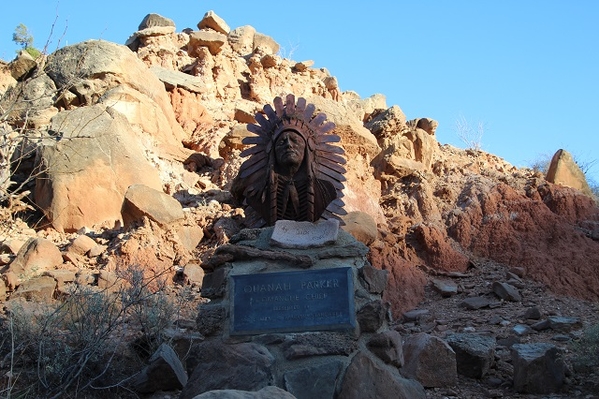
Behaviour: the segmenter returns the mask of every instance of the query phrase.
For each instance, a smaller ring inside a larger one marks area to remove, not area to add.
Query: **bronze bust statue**
[[[335,128],[334,123],[326,121],[326,115],[320,113],[314,116],[315,105],[306,103],[305,98],[299,98],[296,104],[294,95],[289,94],[284,102],[279,96],[274,99],[274,110],[269,103],[263,107],[264,114],[260,113],[256,115],[257,124],[249,124],[247,129],[257,135],[243,139],[243,144],[254,144],[241,153],[242,157],[250,156],[241,166],[238,176],[234,180],[231,191],[234,197],[243,204],[246,212],[246,224],[255,227],[274,224],[277,220],[289,220],[314,222],[321,218],[328,219],[344,215],[342,196],[345,169],[342,165],[346,163],[343,148],[330,143],[341,141],[338,135],[328,133]]]

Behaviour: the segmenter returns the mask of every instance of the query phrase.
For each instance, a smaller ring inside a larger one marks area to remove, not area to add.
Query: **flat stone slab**
[[[280,220],[276,221],[271,238],[271,244],[283,248],[303,248],[320,247],[335,243],[338,237],[339,227],[339,221],[334,219],[322,220],[314,223],[305,221],[300,222],[288,220]]]
[[[230,335],[246,335],[270,332],[297,332],[327,330],[350,330],[356,327],[354,304],[353,272],[350,266],[329,269],[238,275],[231,276],[232,288]]]

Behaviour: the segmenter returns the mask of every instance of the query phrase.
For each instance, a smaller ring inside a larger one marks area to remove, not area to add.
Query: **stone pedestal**
[[[181,395],[181,399],[190,398],[208,390],[231,389],[255,391],[272,384],[291,393],[297,398],[335,398],[342,392],[354,392],[354,397],[369,397],[370,392],[359,393],[359,386],[366,387],[372,385],[354,376],[361,375],[368,379],[377,378],[390,388],[376,388],[384,399],[386,391],[394,398],[425,398],[424,390],[418,382],[401,377],[396,367],[403,361],[385,354],[397,352],[396,348],[380,348],[383,342],[393,346],[393,340],[377,340],[377,345],[367,345],[388,330],[389,316],[388,307],[381,299],[381,282],[386,280],[388,272],[375,269],[365,260],[369,248],[341,230],[333,243],[307,248],[282,248],[272,241],[272,228],[245,230],[217,249],[211,259],[203,265],[207,270],[201,294],[211,300],[199,308],[197,327],[206,339],[192,349],[187,364],[190,378]],[[351,365],[352,373],[346,372]]]

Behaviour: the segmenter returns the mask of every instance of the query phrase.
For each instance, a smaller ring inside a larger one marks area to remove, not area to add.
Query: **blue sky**
[[[472,125],[483,124],[482,149],[498,156],[516,166],[528,166],[535,160],[552,155],[562,147],[585,165],[596,161],[587,177],[599,183],[599,129],[595,119],[599,111],[599,0],[534,1],[511,0],[491,1],[475,0],[427,1],[383,0],[331,2],[306,0],[295,2],[260,2],[213,0],[178,2],[151,0],[136,2],[106,0],[94,3],[77,0],[34,0],[26,3],[7,2],[0,17],[0,59],[13,59],[17,46],[11,41],[14,28],[20,23],[26,24],[35,38],[35,46],[52,52],[59,47],[89,39],[102,39],[123,44],[147,13],[158,13],[173,20],[179,32],[187,27],[195,28],[207,10],[213,10],[233,28],[250,24],[260,32],[271,36],[281,45],[283,54],[296,61],[315,60],[315,67],[326,67],[338,80],[341,90],[354,90],[363,98],[378,93],[385,94],[388,106],[399,105],[408,118],[429,117],[438,121],[437,139],[440,143],[465,148],[456,131],[456,121],[463,118]]]

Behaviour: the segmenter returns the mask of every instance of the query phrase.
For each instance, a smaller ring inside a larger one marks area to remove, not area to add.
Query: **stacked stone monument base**
[[[196,345],[187,363],[193,371],[181,395],[181,399],[190,399],[201,393],[214,390],[258,391],[267,386],[276,386],[299,398],[425,398],[424,389],[418,382],[401,377],[398,370],[403,360],[400,334],[388,328],[389,311],[381,296],[386,284],[387,272],[375,269],[366,261],[367,247],[341,230],[331,243],[315,247],[310,244],[310,235],[322,240],[322,229],[315,232],[300,224],[286,225],[284,238],[276,231],[272,241],[274,228],[244,230],[227,244],[218,248],[213,256],[204,266],[207,270],[201,294],[211,300],[199,308],[197,326],[205,339]],[[288,244],[295,234],[300,235],[297,240],[301,245]],[[281,238],[285,243],[285,249],[280,246]]]

